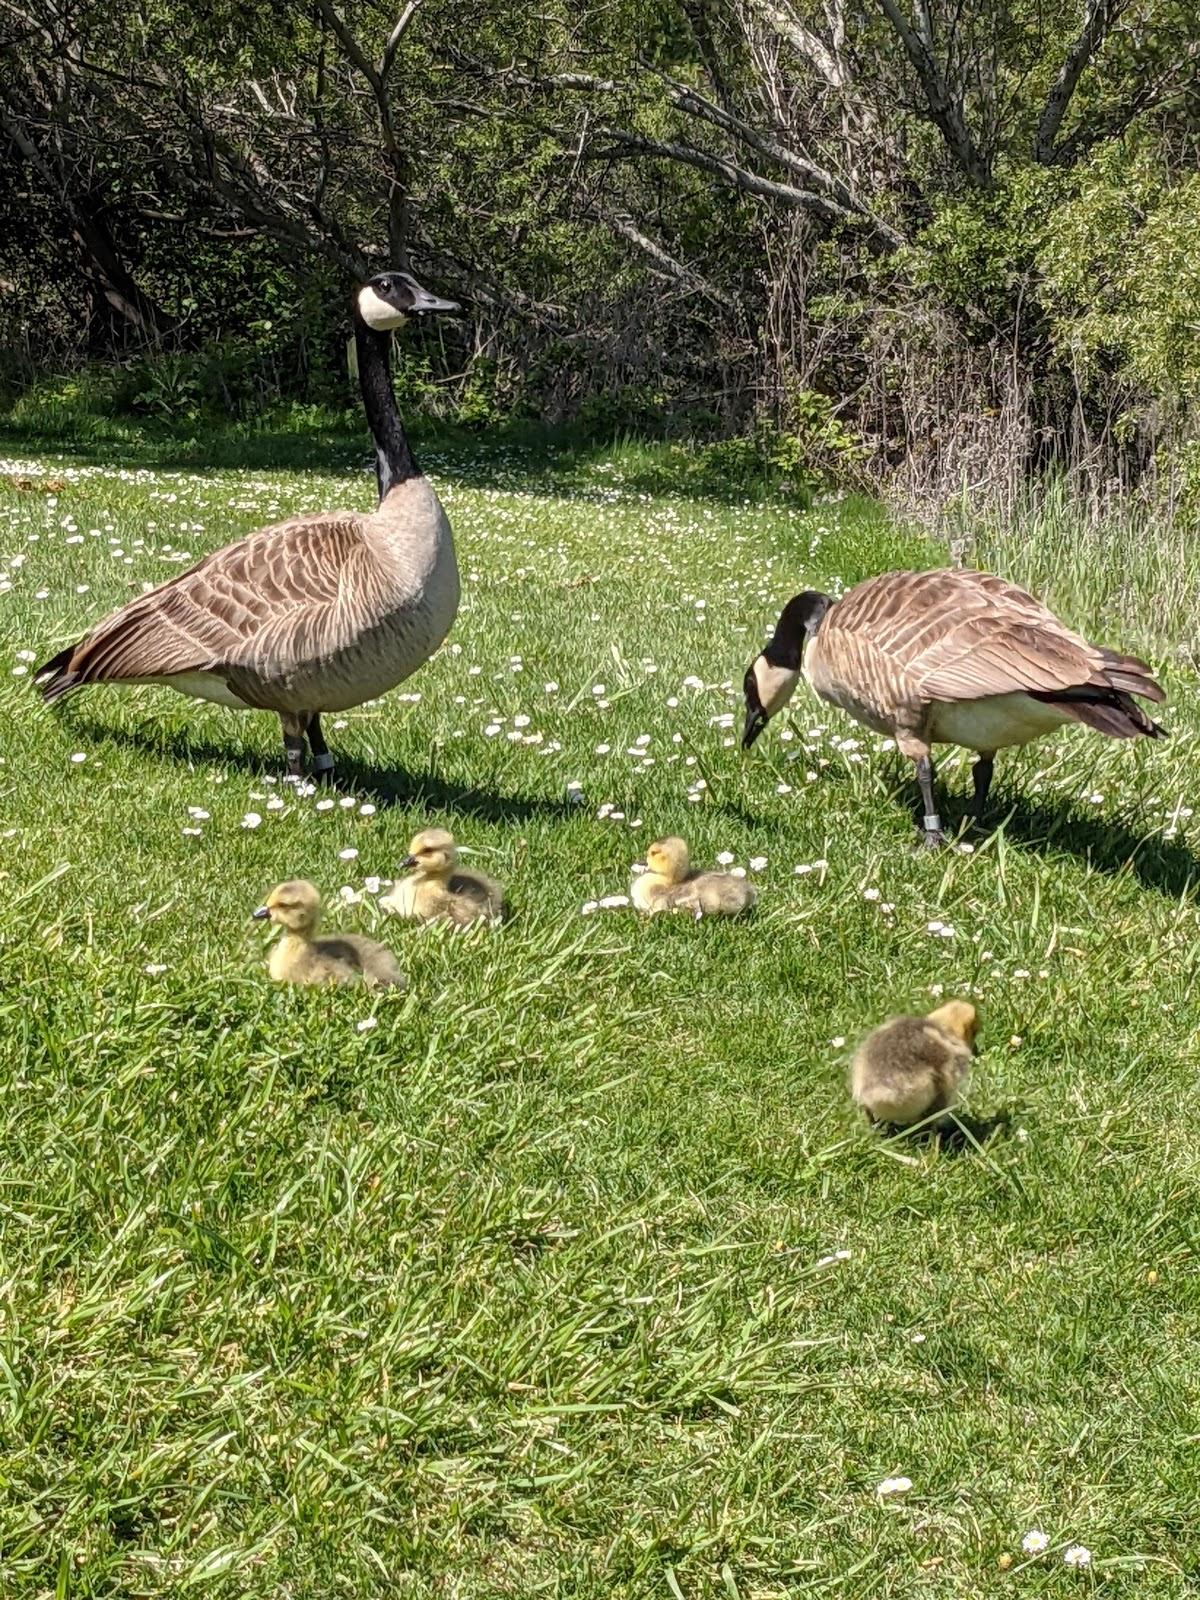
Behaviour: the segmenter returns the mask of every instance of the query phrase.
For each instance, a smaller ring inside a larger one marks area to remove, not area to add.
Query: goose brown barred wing
[[[1160,700],[1163,693],[1142,661],[1096,647],[1068,628],[1033,596],[993,575],[949,569],[921,573],[889,574],[856,587],[835,607],[826,623],[870,638],[873,648],[889,661],[895,674],[925,701],[971,700],[1022,691],[1049,694],[1082,687],[1138,693]]]
[[[354,513],[298,517],[258,531],[222,549],[101,621],[79,644],[64,667],[78,683],[155,678],[239,668],[254,673],[269,666],[271,675],[286,673],[291,663],[308,662],[350,645],[382,597],[380,575],[362,537],[362,519]]]

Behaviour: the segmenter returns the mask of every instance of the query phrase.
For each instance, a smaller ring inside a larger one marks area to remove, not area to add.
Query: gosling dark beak
[[[417,856],[410,854],[400,863],[401,869],[411,869],[417,865]]]
[[[252,914],[252,920],[260,921],[269,919],[270,911],[268,907],[264,905],[257,908]]]
[[[436,296],[424,289],[420,289],[414,299],[410,309],[416,313],[455,312],[462,309],[458,302]]]

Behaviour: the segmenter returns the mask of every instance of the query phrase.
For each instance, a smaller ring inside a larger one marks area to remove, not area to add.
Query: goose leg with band
[[[312,758],[313,771],[319,781],[330,781],[334,767],[334,762],[323,737],[318,713],[314,713],[308,723],[307,736]]]
[[[933,792],[934,771],[931,757],[927,754],[916,760],[916,771],[924,808],[923,827],[925,848],[936,848],[944,843],[941,821],[935,807]]]

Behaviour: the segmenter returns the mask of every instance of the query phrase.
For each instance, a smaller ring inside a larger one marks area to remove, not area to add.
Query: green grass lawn
[[[652,493],[633,449],[587,459],[458,445],[426,451],[456,532],[465,599],[449,643],[399,693],[325,724],[344,776],[334,799],[285,787],[277,723],[152,691],[92,691],[51,714],[33,694],[30,669],[111,606],[227,539],[291,512],[372,501],[361,449],[303,471],[81,460],[10,446],[0,477],[0,1584],[4,1596],[525,1597],[763,1600],[796,1596],[1178,1596],[1200,1593],[1200,1197],[1197,715],[1193,610],[1165,604],[1159,565],[1094,543],[1065,560],[1060,527],[979,550],[1106,642],[1148,651],[1166,674],[1170,743],[1120,745],[1077,731],[998,762],[994,832],[969,853],[914,854],[910,772],[876,740],[803,693],[746,759],[734,745],[742,670],[790,593],[945,557],[865,504],[722,503]],[[958,993],[977,995],[985,1023],[969,1111],[1010,1118],[1008,1132],[960,1154],[874,1138],[855,1116],[843,1084],[849,1045],[875,1020]],[[274,881],[313,877],[343,926],[380,931],[411,976],[404,998],[271,988],[252,911]],[[415,930],[378,918],[372,898],[424,824],[446,824],[510,890],[517,914],[497,933]],[[753,919],[717,926],[582,906],[628,890],[629,868],[652,836],[682,831],[702,864],[728,851],[761,887]],[[962,755],[941,762],[956,817],[970,789]],[[1082,1571],[1062,1561],[1071,1543],[1093,1554]],[[1051,1545],[1031,1559],[1020,1543],[1034,1529]]]

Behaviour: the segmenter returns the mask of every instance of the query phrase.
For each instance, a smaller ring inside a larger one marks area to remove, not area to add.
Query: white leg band
[[[940,832],[941,828],[940,817],[936,815],[926,815],[923,820],[926,832]]]
[[[332,756],[328,751],[314,756],[313,761],[313,770],[318,772],[332,770],[334,766],[334,760]]]

